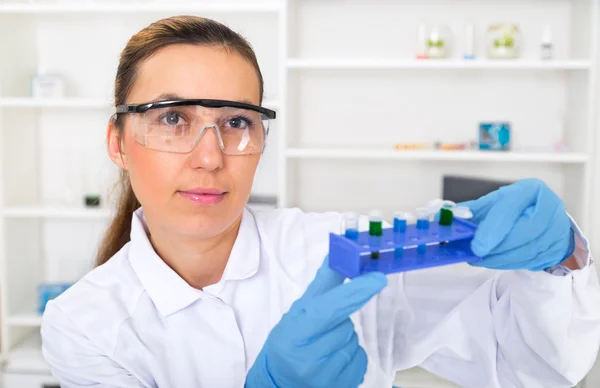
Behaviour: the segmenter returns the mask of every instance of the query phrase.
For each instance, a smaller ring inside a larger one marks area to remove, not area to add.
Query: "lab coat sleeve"
[[[600,289],[594,265],[590,264],[565,276],[557,276],[544,272],[516,271],[493,271],[464,265],[443,267],[390,276],[389,285],[370,306],[374,311],[365,310],[361,317],[362,325],[374,338],[366,338],[368,343],[377,342],[379,363],[388,373],[418,365],[463,387],[524,387],[565,388],[574,386],[582,379],[594,364],[600,343]],[[587,243],[578,231],[577,250],[586,257],[589,264]]]
[[[142,383],[112,360],[84,335],[82,331],[53,303],[49,303],[44,314],[43,324],[41,328],[43,356],[50,366],[52,374],[59,382],[60,386],[65,388],[78,387],[109,387],[113,388],[138,387],[145,387]]]

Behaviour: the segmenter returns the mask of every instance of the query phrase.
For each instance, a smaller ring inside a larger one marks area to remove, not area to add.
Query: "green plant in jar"
[[[501,23],[492,25],[488,29],[488,56],[491,58],[516,58],[518,55],[520,39],[520,33],[518,25]]]

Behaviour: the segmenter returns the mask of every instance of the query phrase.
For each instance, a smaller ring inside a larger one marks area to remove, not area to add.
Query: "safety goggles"
[[[233,101],[208,99],[184,99],[152,102],[132,105],[120,105],[116,107],[116,114],[127,114],[134,139],[143,146],[153,150],[177,153],[189,153],[194,149],[202,137],[208,130],[213,129],[221,151],[227,155],[243,155],[263,152],[269,130],[269,122],[277,116],[275,111],[251,104]]]

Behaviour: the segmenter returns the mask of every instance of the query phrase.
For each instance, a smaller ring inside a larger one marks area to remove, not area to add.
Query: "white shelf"
[[[10,326],[21,327],[40,327],[42,322],[42,315],[38,314],[34,312],[23,312],[9,315],[6,319],[6,324]]]
[[[0,14],[65,14],[88,13],[92,14],[103,13],[166,13],[170,14],[179,13],[201,14],[204,13],[263,13],[278,12],[280,9],[280,5],[276,3],[255,3],[251,2],[241,3],[228,3],[184,4],[176,2],[160,2],[152,3],[151,1],[141,2],[132,2],[128,4],[118,3],[95,3],[91,1],[74,0],[72,1],[66,1],[42,4],[22,4],[18,3],[10,4],[0,4]]]
[[[349,59],[289,59],[286,66],[290,69],[309,69],[320,70],[333,69],[337,70],[348,69],[362,69],[366,70],[389,69],[441,69],[479,69],[483,70],[487,69],[510,70],[587,70],[591,68],[591,61],[585,60],[551,60],[547,61],[537,60],[456,60],[453,59],[445,60],[389,59]]]
[[[49,218],[72,219],[108,219],[112,214],[111,210],[104,208],[100,208],[96,209],[92,208],[85,208],[54,207],[34,206],[32,207],[7,207],[2,210],[3,215],[8,218]]]
[[[38,332],[26,337],[24,341],[8,354],[6,365],[4,371],[8,373],[20,372],[23,373],[50,373],[50,369],[43,357],[41,349],[41,338]]]
[[[101,99],[85,98],[72,98],[50,99],[46,99],[26,97],[11,97],[7,98],[0,98],[0,108],[72,108],[95,109],[109,109],[112,105],[111,103]]]
[[[0,108],[49,108],[72,109],[113,109],[113,103],[102,99],[86,98],[72,98],[46,99],[27,97],[8,97],[4,98],[0,98]],[[277,100],[265,100],[262,106],[276,110],[280,108],[280,102]]]
[[[556,153],[534,152],[518,152],[514,151],[506,152],[484,151],[430,151],[426,150],[400,151],[377,149],[349,149],[327,148],[288,148],[286,154],[288,158],[305,159],[343,159],[366,160],[395,160],[438,161],[482,161],[546,163],[577,164],[586,163],[590,158],[584,153]]]

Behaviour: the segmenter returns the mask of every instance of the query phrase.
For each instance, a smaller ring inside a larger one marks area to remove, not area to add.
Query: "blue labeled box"
[[[483,122],[479,124],[479,150],[510,150],[511,125],[510,122]]]
[[[57,297],[69,288],[72,284],[64,283],[42,283],[37,286],[38,301],[37,304],[37,309],[39,314],[43,314],[45,310],[47,303],[51,300]]]

